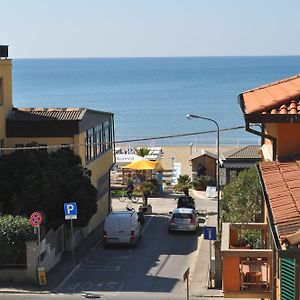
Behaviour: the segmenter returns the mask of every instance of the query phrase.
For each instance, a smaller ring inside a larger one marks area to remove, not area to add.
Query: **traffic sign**
[[[65,217],[66,220],[71,219],[77,219],[77,207],[76,202],[71,202],[69,203],[64,203],[64,207]]]
[[[204,239],[207,240],[216,240],[216,227],[209,226],[205,226],[203,227]]]
[[[42,222],[42,215],[38,212],[33,212],[30,217],[30,224],[34,227],[38,227]]]

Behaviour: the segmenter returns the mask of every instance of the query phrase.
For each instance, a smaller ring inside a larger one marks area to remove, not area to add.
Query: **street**
[[[154,215],[146,217],[142,232],[142,238],[136,248],[129,248],[124,246],[104,248],[100,245],[91,251],[82,263],[70,277],[61,284],[57,292],[66,294],[87,292],[99,294],[111,297],[125,293],[135,294],[141,298],[147,293],[147,298],[156,298],[155,293],[167,294],[168,297],[182,295],[183,298],[186,293],[186,284],[182,279],[183,274],[187,268],[192,266],[197,254],[199,234],[183,233],[170,235],[167,230],[168,220],[168,215]]]

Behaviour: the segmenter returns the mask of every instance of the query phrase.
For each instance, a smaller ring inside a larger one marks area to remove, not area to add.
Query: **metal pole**
[[[217,163],[216,178],[217,198],[217,228],[218,234],[220,231],[220,182],[219,178],[220,158],[220,146],[219,135],[220,131],[218,123],[214,120],[213,119],[197,115],[190,114],[186,116],[189,119],[195,118],[207,120],[212,122],[216,125],[217,129]]]
[[[72,252],[72,256],[73,268],[75,265],[75,258],[74,249],[74,245],[73,230],[73,221],[74,220],[70,219],[71,231],[71,244]]]
[[[189,300],[189,274],[187,277],[187,300]]]
[[[212,249],[211,239],[209,242],[209,257],[210,265],[209,276],[209,280],[210,288],[212,288],[212,262],[211,247]]]
[[[40,266],[40,241],[41,237],[40,230],[40,226],[37,226],[38,236],[38,269]]]

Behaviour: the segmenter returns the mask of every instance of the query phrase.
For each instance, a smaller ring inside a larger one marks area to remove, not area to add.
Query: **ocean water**
[[[186,119],[187,114],[201,115],[215,120],[219,125],[220,129],[231,128],[244,125],[243,115],[237,100],[237,96],[244,91],[271,82],[300,73],[300,56],[279,57],[198,57],[166,58],[98,58],[76,59],[13,59],[13,89],[14,107],[84,107],[115,113],[115,132],[117,141],[131,141],[132,145],[136,139],[149,138],[144,145],[197,145],[214,145],[216,141],[216,133],[210,133],[181,137],[159,138],[166,136],[176,136],[180,134],[214,130],[217,126],[212,122],[198,119],[190,120]],[[259,138],[250,134],[243,129],[220,132],[220,145],[237,145],[258,144]]]

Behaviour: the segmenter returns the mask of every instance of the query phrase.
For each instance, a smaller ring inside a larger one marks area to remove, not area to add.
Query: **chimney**
[[[0,45],[0,59],[4,58],[7,59],[8,57],[8,45]]]

